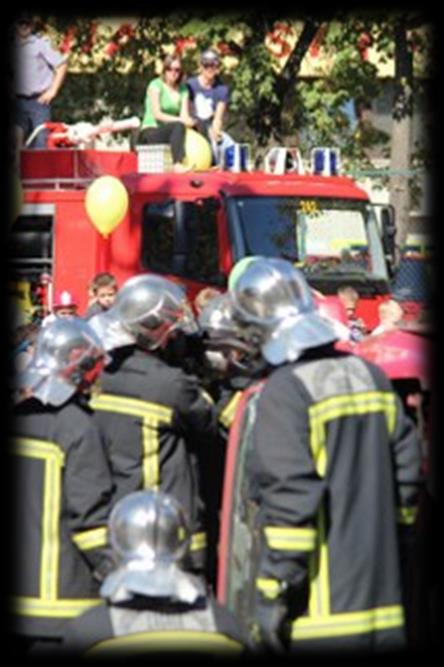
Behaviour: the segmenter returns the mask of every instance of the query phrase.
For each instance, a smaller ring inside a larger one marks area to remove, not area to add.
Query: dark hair
[[[45,23],[42,18],[36,15],[27,12],[23,12],[15,17],[14,23],[16,26],[21,23],[29,24],[33,33],[39,32],[43,32],[45,29]]]
[[[168,54],[163,58],[162,65],[162,71],[161,76],[163,80],[164,78],[165,72],[170,68],[173,62],[179,62],[182,69],[182,62],[180,56],[176,54]],[[178,83],[180,83],[184,75],[183,70],[177,80]]]

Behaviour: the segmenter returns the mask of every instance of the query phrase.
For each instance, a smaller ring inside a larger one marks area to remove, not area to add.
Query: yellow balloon
[[[108,236],[120,223],[127,213],[129,202],[128,192],[123,184],[118,178],[111,176],[102,176],[94,180],[87,190],[85,200],[85,206],[88,216],[95,227],[104,237]]]
[[[185,157],[183,163],[185,166],[190,167],[194,170],[206,170],[210,168],[212,160],[212,154],[210,144],[204,136],[198,132],[187,127],[185,137]]]

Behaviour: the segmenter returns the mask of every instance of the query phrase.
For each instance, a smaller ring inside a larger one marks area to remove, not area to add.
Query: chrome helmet
[[[189,334],[196,333],[198,329],[191,307],[188,302],[184,289],[171,281],[160,276],[144,274],[129,279],[120,289],[112,306],[108,311],[91,318],[90,323],[100,336],[107,350],[131,344],[137,344],[149,350],[165,347],[173,332],[177,329]]]
[[[215,370],[226,372],[231,369],[239,372],[249,374],[260,357],[260,348],[256,339],[245,337],[243,329],[233,317],[231,300],[229,294],[225,293],[212,299],[203,309],[198,319],[199,327],[203,335],[203,341],[205,348],[205,358],[209,366]]]
[[[126,495],[114,506],[109,519],[109,537],[117,568],[103,583],[101,593],[103,597],[115,600],[127,599],[136,594],[157,598],[166,597],[187,601],[191,601],[203,593],[202,585],[197,578],[182,571],[177,565],[188,552],[191,536],[182,507],[174,497],[154,490],[143,490]]]
[[[106,358],[105,350],[98,336],[86,321],[77,318],[67,318],[55,320],[39,331],[32,360],[24,372],[18,375],[17,380],[19,388],[30,390],[34,396],[43,403],[58,406],[67,401],[75,392],[82,391],[92,385],[97,378],[103,368]]]
[[[303,273],[287,261],[279,258],[256,257],[243,266],[241,271],[234,267],[235,279],[230,281],[230,295],[234,317],[246,330],[247,335],[260,337],[262,354],[267,361],[274,365],[296,360],[304,350],[334,341],[338,336],[332,323],[320,314]]]

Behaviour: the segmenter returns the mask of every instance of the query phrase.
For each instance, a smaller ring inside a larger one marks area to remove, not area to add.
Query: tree
[[[107,26],[96,19],[72,20],[49,18],[60,44],[68,45],[74,67],[78,73],[69,76],[54,106],[54,115],[67,122],[79,120],[98,120],[105,114],[115,116],[142,115],[146,84],[156,71],[156,59],[167,51],[175,50],[182,54],[186,71],[193,72],[197,68],[199,51],[209,46],[216,46],[224,57],[224,75],[232,89],[228,127],[233,135],[252,144],[254,151],[265,151],[269,146],[283,143],[300,145],[305,155],[315,145],[339,145],[347,168],[370,166],[371,152],[376,145],[389,154],[389,136],[373,127],[364,111],[378,95],[381,85],[377,66],[369,57],[370,48],[384,62],[391,58],[396,60],[396,96],[393,106],[392,170],[400,171],[391,180],[392,201],[398,211],[401,242],[405,235],[407,185],[411,185],[404,171],[410,167],[409,127],[415,91],[412,70],[412,41],[409,31],[424,24],[424,18],[401,11],[385,14],[374,11],[346,13],[332,12],[312,15],[308,12],[289,17],[273,11],[263,13],[249,10],[219,14],[185,11],[159,17],[133,19]],[[308,78],[301,76],[305,55],[319,50],[328,65],[325,75]],[[354,107],[357,113],[354,120],[347,110]]]

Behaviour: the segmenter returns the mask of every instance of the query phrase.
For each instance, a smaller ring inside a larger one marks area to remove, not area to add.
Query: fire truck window
[[[185,273],[188,278],[210,283],[219,284],[220,278],[218,266],[219,262],[217,218],[217,204],[215,200],[209,199],[197,203],[188,209],[188,213],[185,219],[185,231],[187,242],[187,251],[185,267]]]
[[[143,267],[152,269],[159,272],[172,273],[174,252],[175,212],[173,200],[168,200],[167,202],[146,205],[143,212],[142,237],[142,255],[141,259]]]

